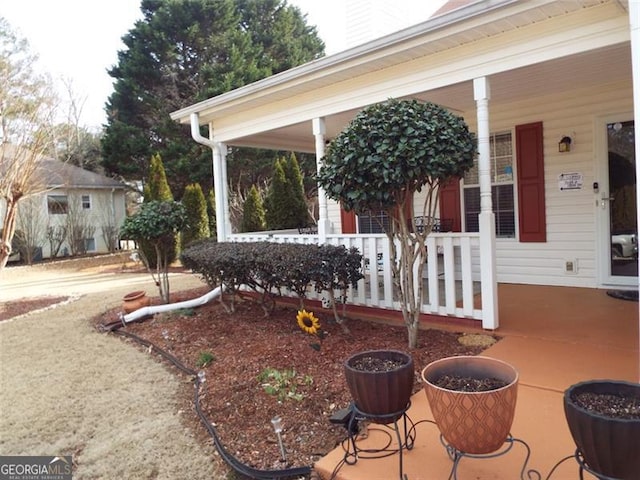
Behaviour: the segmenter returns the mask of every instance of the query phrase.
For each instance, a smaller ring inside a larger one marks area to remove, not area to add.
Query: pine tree
[[[217,231],[216,210],[215,193],[213,189],[210,189],[207,198],[207,210],[209,225],[210,236],[215,239],[217,239]]]
[[[286,162],[284,159],[277,159],[274,164],[273,176],[267,197],[266,208],[266,220],[267,228],[271,230],[275,230],[288,228],[289,204],[287,197],[288,193],[287,182],[284,169]]]
[[[243,207],[243,215],[241,228],[242,232],[252,232],[265,230],[265,213],[261,197],[255,185],[253,185],[249,191]]]
[[[195,181],[205,186],[211,179],[210,164],[211,153],[208,148],[193,142],[189,134],[189,126],[181,125],[171,119],[169,113],[192,103],[224,93],[323,56],[324,46],[314,26],[308,25],[305,17],[298,8],[280,0],[178,0],[172,1],[144,0],[139,2],[141,9],[141,18],[123,37],[124,49],[119,52],[117,63],[108,72],[114,81],[106,106],[108,120],[102,137],[103,165],[107,173],[137,180],[144,177],[150,156],[156,152],[162,155],[171,186],[176,194],[183,191],[186,185]],[[247,149],[241,148],[237,155],[243,157]]]
[[[181,245],[186,246],[195,241],[209,237],[210,235],[206,201],[200,184],[196,183],[188,185],[185,189],[185,192],[182,199],[182,203],[186,210],[186,226],[182,231],[182,240]]]
[[[149,191],[149,199],[145,197],[145,201],[151,201],[155,200],[162,201],[172,201],[174,198],[167,180],[163,162],[159,154],[156,154],[151,157],[148,183]]]
[[[292,152],[288,160],[285,165],[285,177],[287,181],[289,208],[288,228],[293,228],[306,227],[312,223],[307,207],[304,190],[301,171],[295,154]]]
[[[287,160],[283,158],[277,159],[274,165],[273,175],[266,203],[267,213],[266,220],[268,229],[288,229],[308,226],[311,222],[306,204],[300,167],[293,152]]]

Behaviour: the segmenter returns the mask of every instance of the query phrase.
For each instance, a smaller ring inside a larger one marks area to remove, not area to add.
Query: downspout
[[[190,116],[191,134],[193,139],[198,143],[211,148],[213,157],[212,161],[213,163],[214,187],[216,206],[216,219],[217,241],[226,241],[227,237],[226,233],[225,210],[226,202],[224,198],[226,192],[223,175],[222,164],[222,156],[219,144],[215,142],[210,138],[202,136],[200,130],[199,115],[193,112]],[[213,125],[209,124],[210,137],[213,133]]]

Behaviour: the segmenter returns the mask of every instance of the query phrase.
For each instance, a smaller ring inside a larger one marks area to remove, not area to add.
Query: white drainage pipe
[[[222,288],[220,286],[202,296],[197,298],[171,304],[158,305],[143,307],[123,316],[122,319],[124,323],[128,323],[150,315],[176,310],[196,307],[201,306],[211,301],[220,296],[222,292]]]

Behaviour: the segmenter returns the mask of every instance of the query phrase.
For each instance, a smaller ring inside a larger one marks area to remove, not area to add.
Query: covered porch
[[[456,188],[456,200],[447,207],[463,219],[458,232],[434,234],[429,240],[428,299],[422,312],[480,321],[484,329],[502,328],[497,282],[603,288],[613,286],[638,287],[637,274],[614,276],[611,270],[612,235],[606,133],[609,126],[633,129],[634,112],[640,111],[638,69],[632,69],[632,50],[638,49],[638,7],[634,2],[607,0],[517,2],[488,0],[471,3],[420,24],[335,55],[329,56],[174,112],[171,118],[191,126],[193,139],[212,148],[219,240],[265,239],[263,235],[239,235],[230,227],[226,167],[227,148],[245,146],[315,153],[320,169],[326,143],[335,137],[362,107],[391,98],[410,98],[437,103],[464,117],[479,139],[477,178]],[[365,256],[366,280],[349,294],[353,302],[394,310],[394,301],[384,242],[368,234],[346,232],[338,205],[319,192],[318,235],[273,235],[273,241],[326,242],[357,246]],[[498,167],[488,145],[498,132],[512,151],[508,165]],[[511,191],[508,203],[497,208],[493,190],[504,187]],[[475,211],[465,195],[477,187],[479,200]],[[569,150],[559,148],[559,142],[566,137],[573,141]],[[565,178],[578,178],[576,185],[566,188]],[[476,302],[476,284],[480,286],[482,302]],[[496,236],[496,222],[507,229]],[[208,126],[208,136],[202,135],[201,126]]]
[[[638,317],[638,303],[609,297],[605,291],[582,288],[500,284],[497,290],[500,296],[501,340],[483,354],[511,363],[520,373],[516,412],[511,434],[529,445],[532,453],[527,468],[536,469],[544,479],[559,460],[574,453],[575,447],[565,420],[563,406],[563,391],[572,384],[589,379],[611,379],[637,382],[640,377]],[[452,464],[440,442],[438,429],[432,424],[422,423],[416,427],[415,449],[403,452],[403,468],[408,480],[448,479]],[[386,480],[399,478],[399,454],[379,459],[361,459],[354,465],[343,465],[336,470],[344,456],[344,448],[338,447],[315,464],[315,468],[323,480]],[[515,443],[512,450],[501,457],[490,459],[464,459],[459,463],[458,479],[482,479],[537,478],[520,476],[526,453],[522,445]],[[413,396],[409,414],[414,423],[433,419],[424,392],[420,391]],[[569,459],[560,466],[550,479],[564,480],[579,479],[576,460]],[[390,437],[386,434],[372,430],[385,427],[374,426],[366,440],[362,440],[361,447],[376,449]],[[482,331],[457,325],[455,330]],[[426,328],[435,325],[426,319],[422,326]],[[596,478],[585,473],[584,479]],[[416,370],[421,370],[425,365],[416,365]]]

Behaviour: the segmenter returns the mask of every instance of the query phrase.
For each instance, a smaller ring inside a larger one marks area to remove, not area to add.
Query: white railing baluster
[[[474,274],[474,263],[477,271],[479,248],[479,237],[477,233],[432,233],[427,238],[426,291],[429,301],[420,307],[423,313],[478,319],[482,319],[482,310],[474,308]],[[352,304],[389,309],[400,309],[399,303],[394,300],[394,294],[389,242],[385,234],[327,234],[327,244],[357,248],[363,256],[363,272],[366,277],[359,281],[356,289],[350,287],[347,294],[347,301]],[[269,241],[283,243],[294,243],[313,244],[319,241],[318,235],[293,232],[279,233],[275,232],[261,233],[235,234],[231,235],[231,241],[246,242]],[[321,298],[315,292],[309,291],[309,298]],[[414,272],[415,282],[426,280],[417,277],[417,268]],[[439,300],[442,287],[444,290],[444,301]],[[458,308],[457,304],[461,299],[463,304]],[[440,286],[440,280],[444,280],[444,287]]]
[[[367,239],[367,249],[370,254],[369,267],[369,286],[371,303],[378,306],[380,303],[378,282],[379,274],[378,254],[376,238],[371,237]]]
[[[447,315],[454,315],[456,311],[456,293],[455,270],[453,239],[451,236],[438,239],[442,242],[440,247],[442,250],[444,275],[445,291],[445,307]]]
[[[469,317],[473,315],[474,303],[474,297],[472,271],[471,240],[469,237],[462,237],[460,245],[461,257],[461,276],[462,286],[463,308],[463,315]]]
[[[426,265],[428,276],[428,286],[429,296],[428,313],[438,313],[439,301],[439,278],[437,252],[436,238],[430,235],[427,239],[427,265]]]

